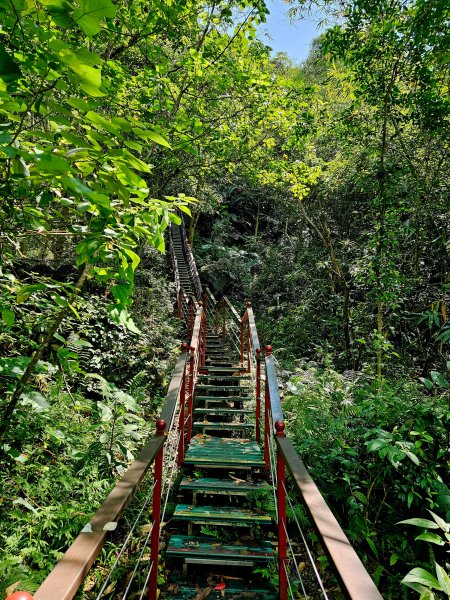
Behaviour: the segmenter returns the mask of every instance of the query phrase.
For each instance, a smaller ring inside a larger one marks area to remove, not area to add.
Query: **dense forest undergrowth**
[[[1,453],[0,596],[14,582],[33,592],[149,435],[183,334],[173,312],[173,292],[163,253],[165,228],[185,216],[201,276],[219,298],[223,292],[236,302],[251,300],[263,342],[272,344],[283,383],[283,400],[290,436],[386,599],[448,597],[450,381],[448,307],[450,300],[449,204],[449,85],[450,9],[447,0],[321,1],[319,10],[335,24],[313,43],[308,60],[297,66],[283,52],[273,56],[255,31],[268,12],[264,2],[254,0],[115,2],[110,0],[0,0],[0,267],[0,417]],[[302,18],[316,3],[292,0],[286,3],[293,19]]]

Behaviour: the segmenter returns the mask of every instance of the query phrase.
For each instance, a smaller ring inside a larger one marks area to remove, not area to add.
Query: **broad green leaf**
[[[11,329],[15,321],[15,312],[7,308],[6,308],[2,310],[2,319],[8,329]]]
[[[113,124],[112,122],[101,115],[93,111],[89,111],[85,116],[94,126],[99,127],[114,134],[118,134],[120,130],[118,126]]]
[[[38,162],[39,167],[42,171],[50,173],[65,173],[70,171],[70,163],[62,157],[57,155],[53,153],[49,154],[45,153],[40,156]]]
[[[443,374],[437,371],[431,371],[430,375],[433,382],[438,386],[444,389],[448,389],[449,387],[449,383]]]
[[[368,451],[373,452],[380,449],[381,448],[385,447],[387,444],[385,440],[381,439],[377,439],[370,441],[367,445],[367,447]]]
[[[0,78],[7,82],[12,81],[20,77],[21,71],[17,63],[13,59],[6,51],[3,45],[0,45]]]
[[[443,530],[443,531],[448,532],[450,531],[450,524],[449,524],[437,514],[430,510],[427,511],[432,515],[432,516],[437,525]]]
[[[91,37],[100,32],[102,22],[104,18],[114,18],[117,9],[111,0],[76,0],[79,8],[73,12],[73,18],[88,37]]]
[[[38,291],[42,291],[48,288],[44,284],[33,284],[22,287],[17,294],[16,299],[17,303],[25,302],[33,292]]]
[[[444,541],[439,535],[427,532],[424,532],[415,538],[416,540],[420,540],[436,544],[441,546],[446,545]]]
[[[126,284],[119,284],[111,287],[111,291],[114,297],[118,300],[119,304],[124,305],[128,304],[131,292],[131,286]]]
[[[21,399],[22,403],[31,406],[34,411],[38,413],[45,412],[49,410],[50,406],[46,399],[43,395],[36,391],[29,391],[21,395]]]
[[[411,519],[403,520],[396,523],[397,524],[408,524],[424,528],[434,529],[438,529],[439,528],[437,524],[431,520],[419,518],[413,518]]]
[[[150,139],[156,143],[171,149],[171,145],[159,134],[148,130],[143,130],[139,128],[135,128],[133,131],[140,138],[145,140]]]
[[[410,583],[417,583],[433,589],[442,590],[439,581],[432,575],[428,572],[422,568],[418,567],[418,568],[413,569],[406,575],[402,581],[406,586]]]
[[[140,258],[134,251],[128,248],[124,248],[123,251],[131,260],[132,262],[132,270],[135,271],[135,270],[139,264],[141,259]]]
[[[419,377],[419,379],[429,391],[433,389],[433,382],[428,379],[423,377]]]
[[[192,217],[192,214],[188,206],[180,204],[178,207],[180,211],[184,212],[185,213],[189,216]]]
[[[409,457],[412,462],[418,466],[420,465],[420,462],[417,456],[413,453],[409,451],[406,451],[406,455]]]
[[[438,580],[441,586],[442,591],[446,594],[450,596],[450,578],[448,574],[439,564],[435,563],[436,572]]]

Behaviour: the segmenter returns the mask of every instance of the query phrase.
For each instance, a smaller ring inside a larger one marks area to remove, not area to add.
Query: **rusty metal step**
[[[194,524],[217,524],[221,526],[244,526],[246,527],[258,524],[261,525],[270,525],[272,521],[271,517],[262,511],[256,511],[249,509],[238,508],[234,506],[197,506],[185,504],[178,504],[173,514],[173,519],[188,521]]]
[[[266,562],[274,557],[274,552],[270,541],[263,541],[250,546],[217,543],[217,541],[206,538],[200,538],[193,536],[176,535],[170,538],[167,548],[166,554],[173,557],[182,558],[187,562],[193,563],[200,561],[206,564],[210,564],[217,563],[223,565],[227,564],[252,566],[252,565]]]
[[[212,495],[245,495],[256,490],[270,489],[269,483],[265,481],[249,481],[236,478],[199,478],[185,477],[181,482],[180,487],[180,491],[205,492]]]

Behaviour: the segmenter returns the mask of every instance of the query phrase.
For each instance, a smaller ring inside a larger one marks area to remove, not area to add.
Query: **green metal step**
[[[269,541],[264,541],[252,546],[248,546],[227,544],[222,544],[214,540],[189,536],[177,535],[170,538],[166,551],[167,556],[182,558],[187,562],[198,562],[206,564],[217,563],[223,565],[230,564],[251,566],[258,563],[264,563],[274,557],[274,553],[271,545]]]
[[[244,439],[222,438],[200,434],[192,438],[185,456],[184,464],[210,468],[241,469],[264,468],[265,465],[259,445],[253,441]]]
[[[270,525],[272,521],[270,516],[261,512],[230,506],[224,506],[220,507],[214,506],[196,506],[185,504],[178,504],[173,514],[173,518],[179,520],[188,521],[195,524],[218,524],[222,526],[232,525],[237,526],[249,526],[257,524]]]
[[[246,495],[250,492],[262,489],[270,489],[270,485],[265,481],[244,481],[240,479],[198,478],[185,477],[181,482],[180,487],[180,491],[207,492],[216,495]]]
[[[223,422],[212,422],[203,421],[199,422],[193,422],[193,428],[197,430],[201,430],[203,433],[207,431],[245,431],[250,430],[255,428],[255,423],[245,423]]]
[[[208,600],[223,600],[224,596],[226,598],[240,600],[277,600],[278,594],[272,589],[263,589],[260,584],[256,588],[250,587],[237,586],[236,581],[231,584],[226,584],[226,588],[222,591],[213,589],[206,583],[200,587],[192,587],[192,585],[178,585],[172,583],[170,592],[161,592],[161,599],[169,598],[172,600],[193,600],[199,597],[203,590],[207,590],[207,594]]]
[[[196,396],[196,400],[213,401],[219,401],[238,402],[248,401],[252,400],[252,397],[248,396],[206,396],[200,395],[202,396]]]
[[[246,380],[247,382],[249,379],[249,375],[239,375],[217,374],[208,374],[206,375],[200,375],[199,378],[201,381],[206,380],[225,380],[242,381]]]
[[[251,414],[254,412],[253,409],[240,409],[224,407],[216,408],[206,408],[198,407],[194,409],[194,414],[211,415],[231,415],[229,416],[238,415],[242,415]]]
[[[223,373],[246,372],[247,368],[242,366],[230,367],[225,367],[209,366],[204,366],[205,370],[212,371],[219,373]]]
[[[213,390],[222,391],[226,390],[233,391],[239,390],[240,391],[248,391],[249,387],[250,386],[219,386],[211,384],[205,384],[201,383],[196,386],[196,390]]]

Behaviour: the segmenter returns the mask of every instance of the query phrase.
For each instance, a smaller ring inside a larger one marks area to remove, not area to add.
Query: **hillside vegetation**
[[[237,303],[251,300],[263,341],[272,344],[281,375],[289,435],[386,599],[449,597],[450,491],[448,485],[450,437],[450,326],[447,313],[450,297],[449,158],[450,120],[449,86],[450,6],[447,0],[320,1],[320,11],[336,24],[313,43],[308,59],[299,66],[283,53],[273,55],[256,33],[268,10],[260,0],[189,0],[114,2],[110,0],[0,0],[0,315],[0,511],[0,595],[18,579],[23,589],[35,590],[146,439],[163,396],[183,333],[173,311],[174,295],[165,257],[165,229],[184,217],[202,278],[219,298],[224,292]],[[295,20],[318,8],[314,2],[293,0],[285,5]]]

